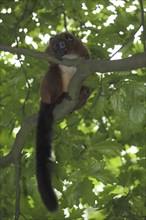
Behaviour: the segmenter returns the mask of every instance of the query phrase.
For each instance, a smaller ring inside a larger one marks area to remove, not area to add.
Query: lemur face
[[[67,44],[64,40],[60,39],[56,41],[53,46],[53,51],[54,49],[55,55],[58,55],[56,56],[61,57],[65,55],[66,53],[67,55],[68,48]]]
[[[61,57],[67,54],[70,49],[70,44],[73,43],[73,39],[74,39],[72,35],[68,33],[67,34],[66,32],[61,34],[54,36],[56,37],[52,37],[50,40],[50,44],[52,49],[52,51],[57,57]]]

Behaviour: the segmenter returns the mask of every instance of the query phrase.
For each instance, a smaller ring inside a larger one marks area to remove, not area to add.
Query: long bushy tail
[[[54,120],[53,115],[53,110],[54,106],[51,104],[41,103],[39,115],[38,119],[37,130],[36,151],[36,172],[38,187],[42,200],[44,204],[47,208],[49,211],[53,212],[57,210],[58,206],[57,198],[53,189],[52,183],[51,180],[51,176],[52,168],[51,170],[52,163],[50,159],[51,159],[51,155],[52,145],[51,147],[52,141],[52,128]]]

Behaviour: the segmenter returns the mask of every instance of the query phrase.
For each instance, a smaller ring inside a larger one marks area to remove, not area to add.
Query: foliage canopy
[[[145,118],[146,108],[145,68],[131,71],[119,72],[111,72],[107,74],[96,73],[87,78],[85,84],[91,88],[92,93],[86,106],[82,109],[67,116],[63,120],[57,121],[54,127],[54,163],[54,172],[53,181],[60,203],[59,211],[52,215],[44,208],[37,190],[35,175],[35,130],[26,122],[22,133],[18,133],[25,119],[37,112],[39,108],[39,91],[41,78],[47,70],[48,62],[21,55],[15,55],[8,52],[1,52],[0,60],[1,74],[1,116],[0,120],[1,130],[0,144],[2,157],[6,156],[16,144],[16,134],[20,135],[24,146],[21,156],[16,158],[15,164],[10,164],[1,170],[0,180],[1,188],[0,218],[3,220],[12,218],[19,219],[61,220],[65,219],[78,220],[84,219],[95,220],[137,220],[146,218],[146,189],[146,163],[145,159],[146,153],[146,122]],[[118,57],[123,58],[144,51],[145,37],[143,27],[146,22],[143,18],[146,11],[146,1],[128,0],[106,0],[30,0],[0,0],[1,14],[0,22],[1,42],[7,45],[42,51],[44,50],[51,35],[67,30],[78,36],[87,44],[93,58],[98,59],[113,59]],[[111,57],[116,51],[116,56]],[[30,135],[25,135],[28,130]]]

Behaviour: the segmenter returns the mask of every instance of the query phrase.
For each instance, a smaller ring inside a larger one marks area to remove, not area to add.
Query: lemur
[[[54,121],[53,111],[56,105],[60,103],[64,98],[68,98],[68,90],[70,82],[76,72],[76,66],[69,67],[62,65],[54,63],[50,63],[49,69],[47,73],[44,77],[42,81],[41,90],[41,100],[39,113],[37,125],[36,140],[36,172],[38,187],[42,200],[47,209],[52,212],[56,211],[58,207],[58,203],[57,198],[52,185],[52,164],[51,160],[52,142],[53,125]],[[58,58],[59,59],[66,58],[71,59],[81,57],[88,59],[90,58],[90,54],[88,50],[81,41],[68,32],[64,32],[53,37],[51,37],[49,46],[46,48],[45,52]],[[85,104],[87,99],[89,96],[89,90],[87,86],[82,86],[80,91],[79,100],[74,109],[79,109]]]

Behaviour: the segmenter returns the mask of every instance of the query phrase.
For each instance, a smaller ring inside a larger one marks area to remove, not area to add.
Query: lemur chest
[[[63,65],[59,65],[59,67],[61,70],[62,79],[63,83],[63,92],[67,92],[68,90],[69,84],[71,80],[76,72],[77,68],[76,70],[76,67],[72,66],[73,67],[68,67]],[[76,58],[79,56],[75,54],[67,54],[69,55],[64,55],[63,58],[72,59]]]

